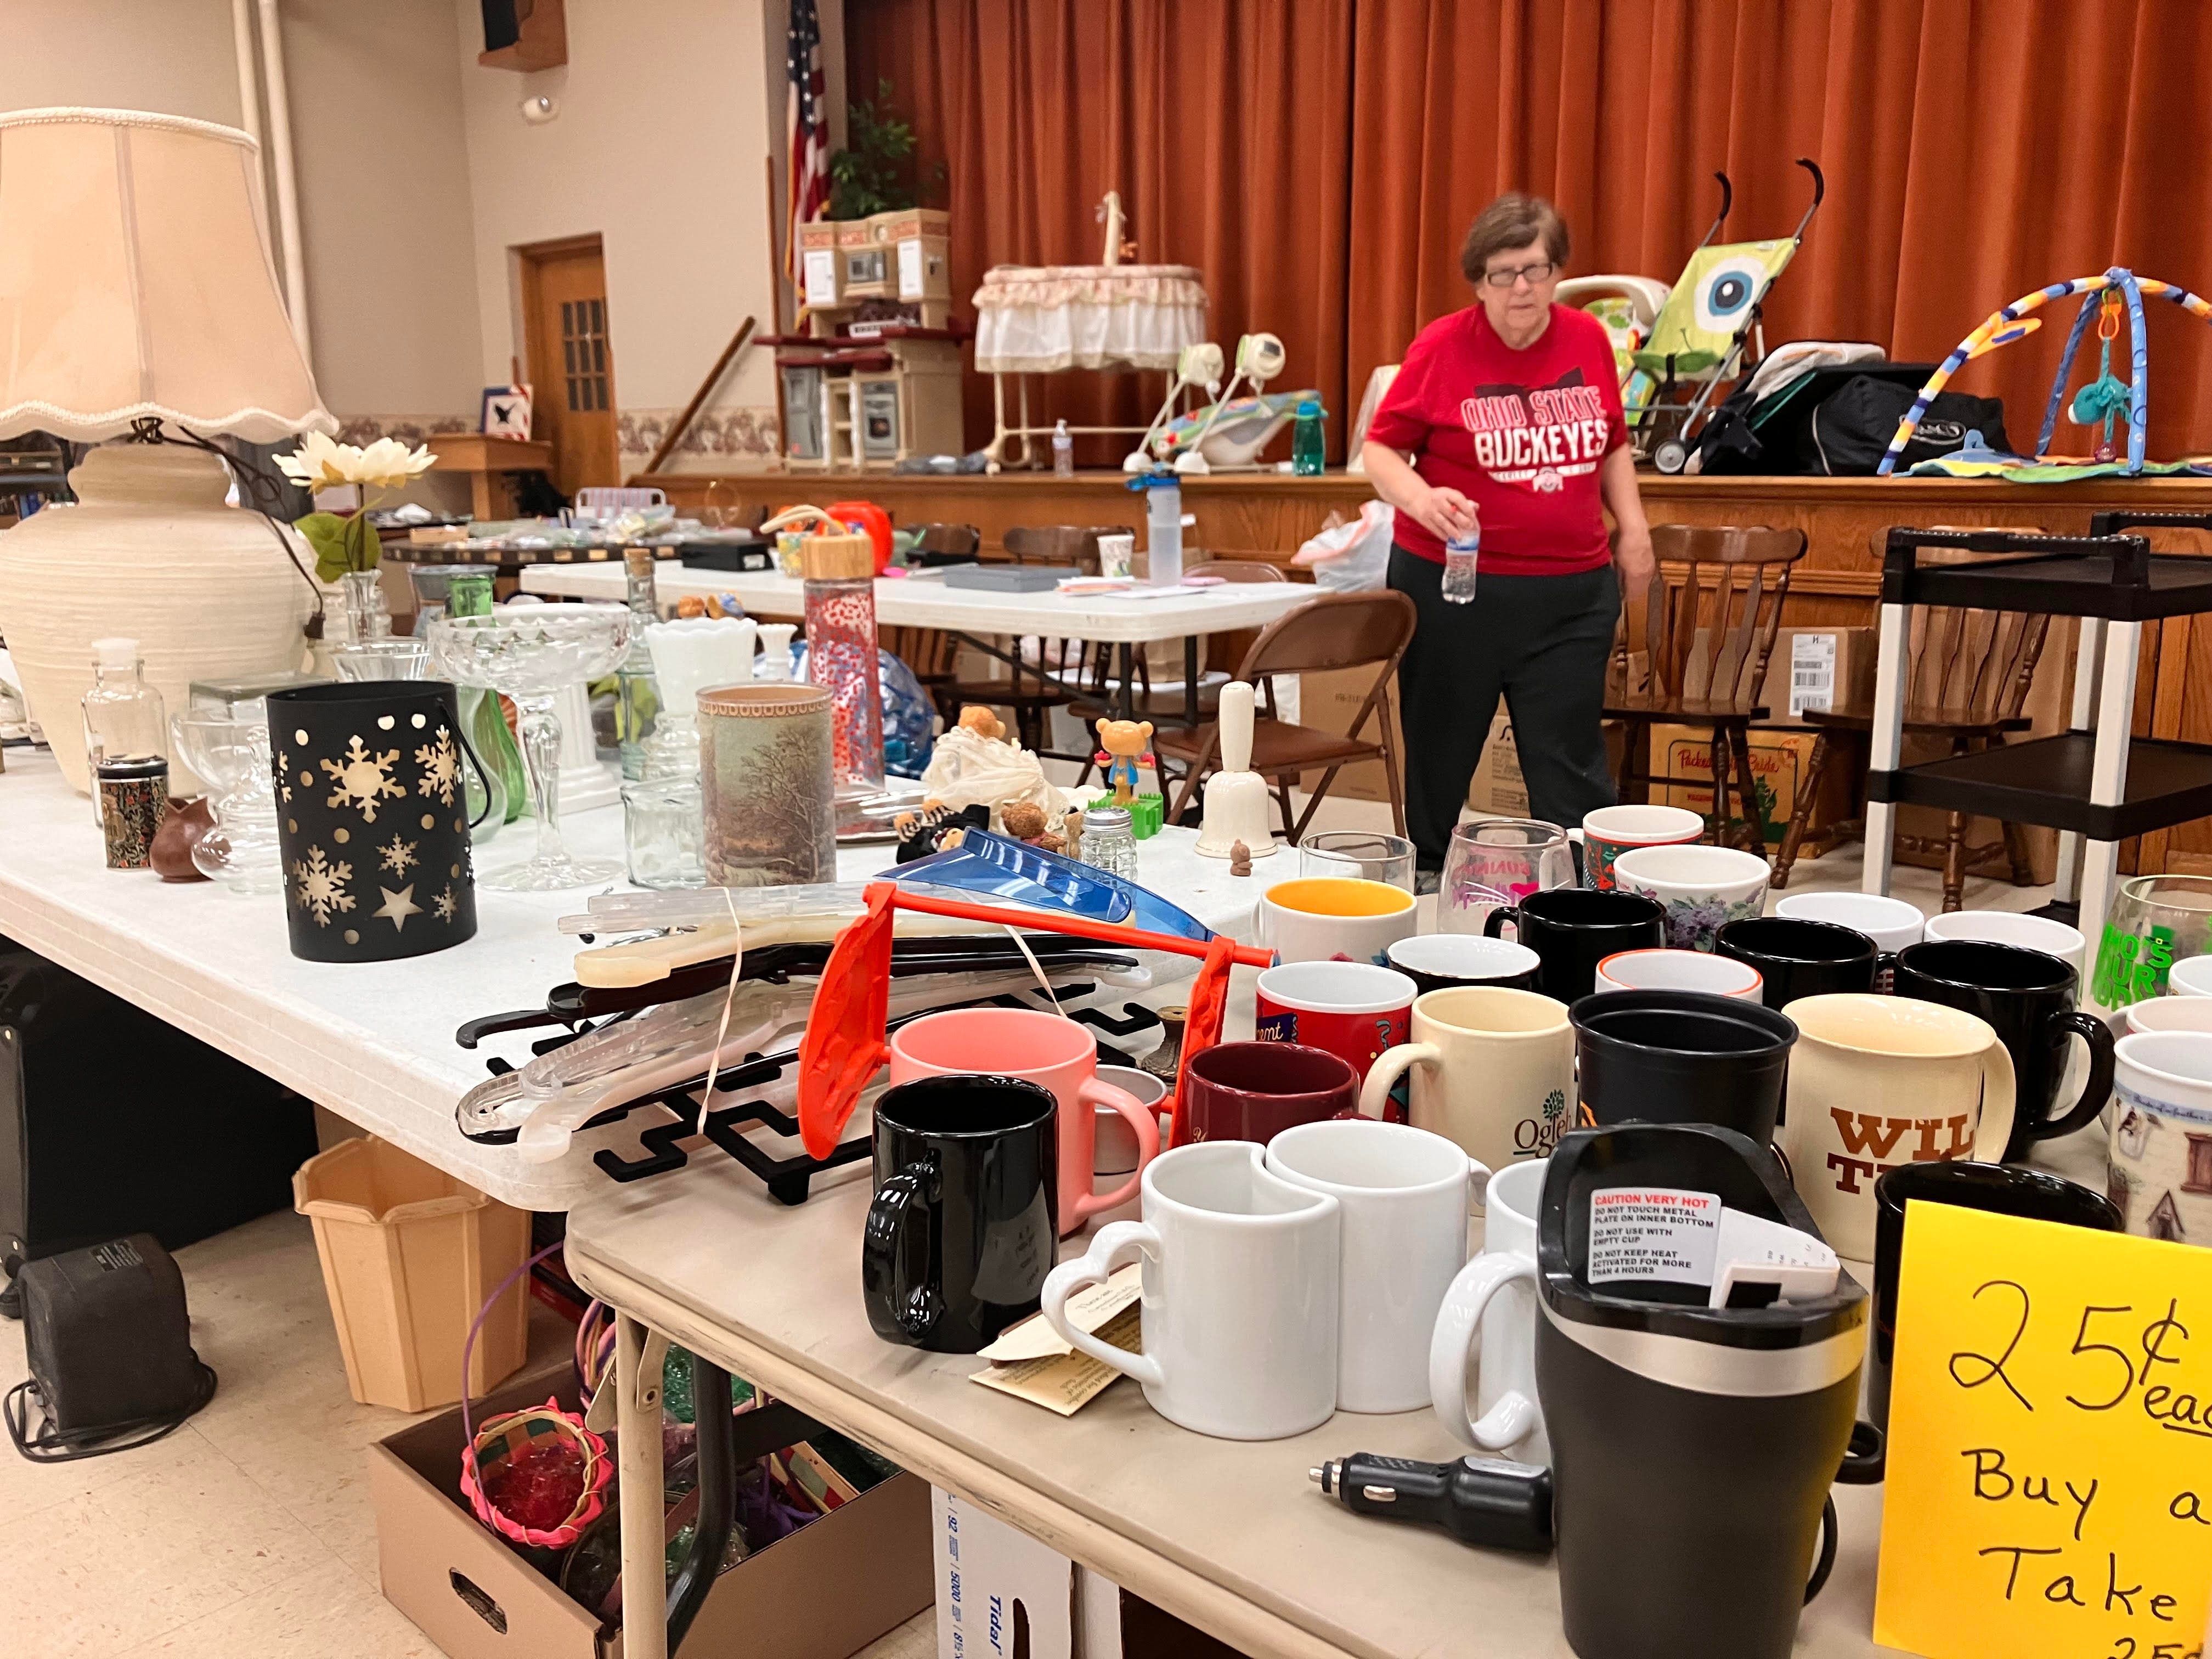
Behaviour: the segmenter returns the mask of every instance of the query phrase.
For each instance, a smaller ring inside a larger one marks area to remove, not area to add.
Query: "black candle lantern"
[[[267,704],[291,951],[303,959],[324,962],[381,962],[427,954],[464,942],[476,933],[470,826],[462,768],[465,751],[453,685],[437,681],[391,680],[314,685],[270,694]]]

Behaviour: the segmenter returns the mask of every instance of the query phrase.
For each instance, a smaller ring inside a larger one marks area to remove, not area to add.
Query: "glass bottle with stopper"
[[[646,638],[647,629],[659,622],[652,550],[645,546],[623,549],[628,605],[635,618],[629,654],[617,672],[617,732],[622,775],[626,781],[635,781],[645,774],[647,744],[653,733],[659,703],[653,655]]]
[[[101,783],[103,768],[118,776],[151,776],[150,763],[163,763],[163,798],[166,802],[167,719],[161,693],[144,680],[138,642],[135,638],[112,637],[94,641],[94,685],[82,699],[82,732],[91,781],[93,815],[96,826],[104,823]]]
[[[808,681],[832,693],[833,769],[837,795],[842,799],[876,794],[884,788],[885,770],[873,580],[876,574],[874,544],[866,534],[851,531],[817,507],[799,506],[764,522],[763,532],[810,520],[818,527],[800,544],[799,560],[804,585]]]

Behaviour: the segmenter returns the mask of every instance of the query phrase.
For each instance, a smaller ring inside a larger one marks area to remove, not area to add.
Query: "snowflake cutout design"
[[[458,756],[450,732],[441,726],[435,742],[416,748],[413,758],[424,769],[417,792],[424,797],[435,797],[445,805],[453,805],[458,775]]]
[[[361,737],[352,736],[348,751],[341,761],[323,760],[318,763],[336,786],[325,804],[335,809],[349,804],[360,807],[365,823],[375,823],[380,798],[404,798],[406,792],[389,775],[401,751],[396,749],[374,754],[364,748]]]
[[[328,863],[324,851],[318,846],[310,846],[307,859],[294,863],[293,871],[298,900],[302,908],[312,913],[319,926],[328,927],[332,914],[352,911],[356,902],[354,896],[343,890],[353,873],[349,862]]]
[[[415,842],[404,842],[395,834],[393,839],[379,849],[380,868],[394,875],[401,874],[417,862]]]
[[[292,787],[289,781],[290,771],[290,764],[288,752],[280,750],[277,757],[276,769],[277,786],[281,802],[289,805],[292,799]]]
[[[453,889],[449,884],[434,901],[433,908],[440,921],[451,923],[454,919],[459,903]]]

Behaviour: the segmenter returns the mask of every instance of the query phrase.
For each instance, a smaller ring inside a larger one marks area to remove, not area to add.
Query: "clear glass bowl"
[[[428,635],[432,662],[437,672],[459,684],[497,691],[514,700],[520,716],[520,734],[538,823],[538,851],[527,863],[478,878],[478,886],[519,891],[556,890],[617,879],[623,873],[620,860],[579,860],[568,854],[556,819],[562,726],[556,705],[564,688],[611,674],[626,657],[635,619],[626,605],[509,605],[484,616],[440,617]]]
[[[386,636],[352,641],[333,647],[331,656],[342,680],[351,682],[420,679],[427,677],[429,666],[429,648],[427,640],[409,636]]]
[[[266,714],[258,702],[217,712],[204,708],[173,717],[170,729],[179,754],[209,786],[213,823],[192,849],[192,862],[200,873],[245,894],[281,894],[284,884]]]

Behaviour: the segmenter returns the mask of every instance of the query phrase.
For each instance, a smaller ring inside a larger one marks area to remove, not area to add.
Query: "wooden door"
[[[533,436],[554,446],[554,482],[565,495],[584,487],[620,484],[613,370],[600,238],[595,234],[522,249],[522,285],[530,379],[533,388]]]

